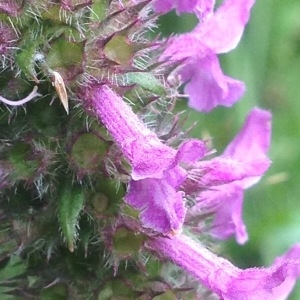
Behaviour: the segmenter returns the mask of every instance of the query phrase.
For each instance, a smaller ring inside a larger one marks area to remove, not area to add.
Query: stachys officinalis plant
[[[249,114],[241,130],[221,155],[215,155],[208,142],[188,137],[189,131],[184,129],[185,112],[178,111],[177,102],[187,97],[189,107],[200,112],[209,112],[217,106],[231,106],[241,98],[245,89],[243,82],[225,75],[219,65],[218,54],[229,52],[237,46],[248,20],[255,0],[225,0],[217,7],[214,0],[146,0],[26,0],[1,0],[0,5],[0,129],[0,246],[0,299],[153,299],[157,300],[172,299],[286,299],[300,273],[299,244],[279,258],[268,268],[239,269],[216,254],[218,240],[235,236],[238,243],[243,244],[249,239],[242,217],[243,191],[258,182],[271,163],[267,156],[270,141],[271,113],[255,107]],[[174,9],[178,15],[192,13],[199,23],[189,32],[163,39],[159,33],[158,18]]]

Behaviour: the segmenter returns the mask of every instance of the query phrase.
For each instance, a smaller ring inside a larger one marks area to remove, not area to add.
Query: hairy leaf
[[[77,229],[79,216],[84,204],[84,197],[83,192],[81,188],[77,186],[71,188],[65,184],[61,191],[59,200],[58,205],[58,216],[61,228],[69,249],[72,253],[74,250],[74,245],[77,235]]]

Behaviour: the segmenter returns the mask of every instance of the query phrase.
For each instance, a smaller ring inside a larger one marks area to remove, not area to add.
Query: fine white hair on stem
[[[8,105],[13,106],[19,106],[24,104],[30,101],[34,98],[38,96],[42,96],[41,94],[37,93],[38,87],[36,86],[35,85],[31,93],[26,97],[22,99],[17,101],[9,100],[1,96],[0,97],[0,101]]]

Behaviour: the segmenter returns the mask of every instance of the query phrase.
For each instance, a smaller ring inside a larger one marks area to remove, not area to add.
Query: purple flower
[[[245,87],[244,83],[223,74],[217,56],[213,53],[202,58],[198,56],[187,60],[185,67],[180,72],[182,80],[183,81],[188,83],[185,88],[185,92],[189,97],[189,106],[195,110],[207,112],[219,105],[226,106],[230,106],[239,100],[245,91]]]
[[[159,233],[170,234],[181,229],[184,219],[186,210],[183,198],[184,194],[177,189],[185,179],[187,174],[185,170],[179,166],[179,162],[192,163],[204,156],[206,149],[203,142],[193,139],[187,141],[181,145],[177,151],[162,143],[157,136],[146,127],[138,118],[127,104],[108,87],[104,85],[95,85],[87,91],[87,99],[89,99],[96,114],[101,120],[108,130],[121,150],[132,166],[131,179],[127,196],[125,197],[125,201],[134,208],[140,210],[140,219],[144,227],[149,228]]]
[[[160,13],[165,13],[175,8],[178,14],[195,12],[198,14],[202,16],[207,14],[207,13],[211,12],[214,6],[215,0],[156,0],[154,6],[155,10]]]
[[[146,247],[151,250],[156,252],[159,256],[170,260],[197,278],[200,282],[219,296],[224,300],[240,299],[247,300],[275,300],[286,299],[293,287],[296,280],[300,275],[300,262],[299,258],[300,252],[300,244],[296,245],[288,252],[284,256],[277,258],[272,266],[268,268],[251,268],[244,270],[238,268],[233,265],[227,260],[219,257],[205,248],[198,242],[182,234],[169,238],[161,237],[149,239],[147,242]]]
[[[270,163],[266,155],[270,137],[270,113],[257,109],[253,110],[249,116],[242,130],[221,156],[208,161],[199,162],[204,156],[207,151],[203,142],[193,139],[186,141],[176,150],[162,143],[156,135],[152,132],[141,122],[128,105],[107,86],[96,84],[88,90],[88,97],[96,113],[108,130],[121,150],[132,166],[128,192],[125,198],[126,203],[139,211],[143,227],[150,228],[156,232],[166,234],[181,230],[186,212],[183,193],[181,186],[186,181],[188,173],[181,165],[186,164],[191,171],[200,173],[198,185],[203,192],[199,195],[197,205],[191,210],[190,215],[206,210],[215,213],[214,229],[211,233],[220,238],[226,238],[236,232],[238,242],[242,243],[248,240],[242,218],[242,211],[243,189],[247,188],[259,180],[268,167]]]
[[[244,92],[245,88],[244,84],[240,81],[234,79],[223,74],[218,61],[216,54],[225,53],[235,48],[241,37],[245,26],[248,21],[251,9],[255,0],[247,0],[243,1],[237,0],[225,0],[214,14],[208,14],[196,27],[192,32],[170,39],[168,46],[162,55],[160,60],[171,60],[175,61],[185,59],[179,72],[183,81],[187,83],[184,91],[189,95],[189,106],[200,111],[209,111],[218,105],[230,106],[238,100]]]
[[[215,212],[212,234],[218,238],[225,239],[235,233],[238,242],[242,244],[246,242],[248,238],[246,230],[242,218],[243,191],[258,182],[263,174],[268,169],[270,162],[266,154],[270,145],[271,131],[271,116],[269,112],[258,109],[253,109],[249,115],[241,131],[228,146],[221,156],[209,161],[199,163],[200,170],[204,175],[200,178],[201,186],[211,188],[199,194],[197,205],[192,209],[191,214],[196,214],[201,211]]]
[[[202,185],[213,186],[230,183],[237,180],[242,181],[241,184],[246,189],[257,182],[270,165],[270,161],[266,154],[270,146],[271,134],[271,115],[268,111],[256,108],[254,108],[248,115],[242,128],[235,138],[231,142],[220,156],[208,161],[201,162],[198,166],[203,169],[205,174],[201,179]]]
[[[146,179],[137,181],[131,180],[129,186],[129,191],[125,198],[125,201],[134,208],[140,211],[139,217],[143,227],[152,229],[157,233],[169,234],[173,234],[177,231],[181,230],[186,212],[183,199],[184,194],[176,189],[176,186],[172,185],[168,180],[169,179],[166,175],[166,178],[160,179]]]

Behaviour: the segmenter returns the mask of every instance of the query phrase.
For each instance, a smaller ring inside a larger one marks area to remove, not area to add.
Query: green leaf
[[[101,213],[105,211],[108,205],[109,200],[107,196],[105,194],[101,193],[95,193],[91,199],[91,202],[94,208],[97,213]]]
[[[127,83],[128,85],[133,84],[137,84],[143,88],[144,89],[157,95],[161,95],[161,96],[166,94],[164,85],[151,73],[143,72],[130,72],[132,73],[127,73],[126,76],[128,81]]]
[[[75,251],[74,250],[74,245],[77,235],[78,220],[80,213],[83,208],[84,202],[84,195],[82,189],[78,186],[72,186],[65,184],[61,191],[59,200],[58,205],[58,216],[60,225],[64,236],[67,242],[68,247],[71,252]]]
[[[0,294],[1,300],[15,300],[19,299],[17,298],[13,295],[7,294],[10,292],[11,292],[16,288],[6,287],[0,286]]]
[[[141,248],[145,238],[142,234],[136,234],[124,228],[119,228],[115,233],[113,239],[113,250],[120,256],[127,257],[125,256],[130,256],[138,254]]]
[[[78,169],[87,172],[91,172],[101,167],[103,163],[103,159],[106,154],[107,150],[107,143],[99,138],[93,133],[84,133],[79,135],[75,141],[72,147],[71,154],[71,158],[74,163]]]
[[[41,291],[41,300],[54,300],[52,299],[58,300],[62,300],[67,299],[67,289],[66,285],[62,284],[57,284],[53,286],[52,286]]]
[[[19,179],[23,179],[25,180],[31,178],[29,177],[33,177],[36,172],[38,168],[39,164],[38,160],[34,159],[33,160],[31,156],[32,154],[32,150],[30,145],[26,143],[20,142],[15,144],[13,148],[9,151],[8,158],[11,163],[13,167],[14,171],[11,175],[11,177],[15,180]]]
[[[84,43],[76,43],[68,41],[63,38],[59,38],[51,44],[51,48],[46,58],[46,61],[50,68],[54,69],[63,68],[67,68],[73,66],[80,66],[83,62],[83,51]]]
[[[105,46],[103,50],[103,52],[108,59],[122,65],[128,64],[132,58],[134,54],[134,50],[133,47],[130,42],[127,38],[126,36],[118,35],[114,35]]]
[[[160,295],[156,296],[153,298],[151,299],[154,300],[175,300],[177,299],[176,295],[171,291],[169,290]]]
[[[21,47],[20,51],[17,53],[16,57],[16,61],[19,67],[23,72],[27,78],[31,80],[37,78],[37,74],[34,67],[35,62],[34,60],[34,56],[38,48],[39,41],[38,40],[34,41],[31,41],[29,36],[28,35],[27,43],[24,43]]]
[[[123,185],[119,185],[116,180],[103,177],[100,177],[96,188],[96,192],[90,195],[91,202],[95,210],[99,212],[99,211],[107,213],[115,213],[119,211],[120,203],[125,194],[125,190]],[[107,202],[106,199],[104,199],[107,198]]]
[[[104,20],[106,16],[107,9],[109,5],[109,1],[107,0],[94,0],[91,9],[91,20],[94,22],[100,22]]]
[[[0,270],[0,283],[2,282],[20,275],[24,273],[26,269],[26,266],[21,258],[17,256],[11,256],[8,263],[5,266],[5,267]]]

